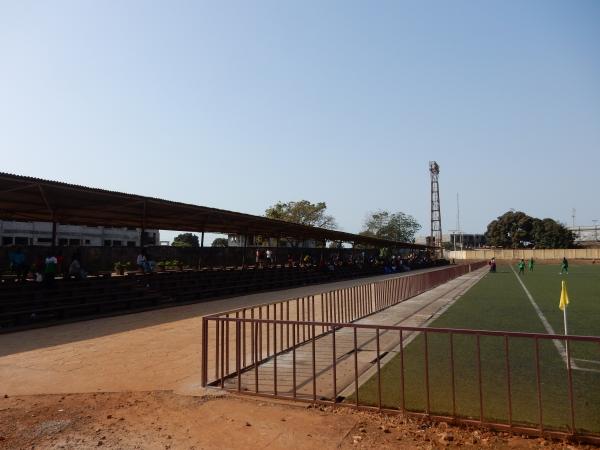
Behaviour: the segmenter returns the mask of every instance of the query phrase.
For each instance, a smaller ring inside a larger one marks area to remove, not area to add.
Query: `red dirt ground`
[[[196,397],[179,395],[169,391],[21,396],[0,398],[0,449],[86,449],[95,448],[120,449],[247,449],[261,448],[282,449],[399,448],[403,449],[461,447],[502,449],[507,448],[590,448],[584,446],[491,432],[452,427],[444,423],[433,424],[415,420],[356,411],[346,408],[316,407],[228,395]]]

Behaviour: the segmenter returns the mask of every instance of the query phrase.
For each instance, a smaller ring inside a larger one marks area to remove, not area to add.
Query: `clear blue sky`
[[[598,171],[600,167],[600,1],[389,1],[370,2],[192,1],[105,1],[37,2],[0,0],[0,170],[258,214],[279,200],[325,201],[344,231],[359,232],[367,211],[381,208],[413,214],[429,233],[429,159],[439,161],[444,230],[456,227],[456,192],[461,195],[461,222],[466,232],[481,232],[491,219],[511,208],[571,223],[571,208],[577,208],[577,224],[589,224],[600,216]]]

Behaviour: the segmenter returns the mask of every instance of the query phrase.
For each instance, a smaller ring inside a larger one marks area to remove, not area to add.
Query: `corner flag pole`
[[[564,335],[566,336],[568,335],[567,322],[567,310],[566,306],[563,310],[564,330]],[[568,339],[565,339],[565,344],[567,361],[570,361],[569,348],[569,343]]]
[[[567,306],[569,303],[569,299],[567,291],[566,284],[565,280],[562,280],[561,285],[562,286],[561,290],[561,294],[560,298],[559,307],[563,312],[564,330],[564,335],[566,336],[568,335],[567,318]],[[567,362],[570,361],[569,348],[569,344],[568,339],[565,339],[565,346],[566,352]]]

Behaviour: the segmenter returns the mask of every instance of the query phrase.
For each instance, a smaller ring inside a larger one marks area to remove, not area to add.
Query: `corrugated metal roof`
[[[392,246],[421,249],[427,246],[393,241],[304,225],[248,214],[150,197],[13,174],[0,172],[0,219],[8,220],[45,221],[55,221],[61,223],[94,226],[123,226],[152,228],[182,231],[251,234],[275,237],[353,242],[361,244],[379,246]]]

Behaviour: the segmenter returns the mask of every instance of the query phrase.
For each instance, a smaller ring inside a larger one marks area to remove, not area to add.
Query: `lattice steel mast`
[[[440,207],[439,184],[438,178],[439,176],[439,165],[434,161],[429,161],[429,167],[431,178],[431,228],[430,245],[438,248],[439,256],[441,256],[442,244],[441,214]]]

